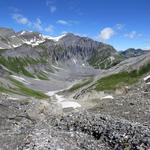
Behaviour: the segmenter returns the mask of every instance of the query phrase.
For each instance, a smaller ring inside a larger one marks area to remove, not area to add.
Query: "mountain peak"
[[[65,34],[67,35],[65,36],[74,36],[76,35],[70,32],[69,32]]]

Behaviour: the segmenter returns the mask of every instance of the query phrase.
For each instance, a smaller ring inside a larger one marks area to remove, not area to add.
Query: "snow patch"
[[[11,75],[13,78],[25,84],[29,85],[31,83],[29,82],[25,79],[22,77],[17,76],[13,75]]]
[[[56,100],[57,98],[57,103],[59,103],[62,107],[63,108],[74,108],[74,109],[78,107],[82,107],[81,106],[79,103],[72,101],[65,100],[67,99],[63,97],[65,96],[61,95],[55,94],[60,91],[50,91],[46,93],[48,96],[55,96]]]
[[[26,33],[26,31],[23,31],[19,34],[22,35]]]
[[[150,75],[149,75],[145,77],[144,80],[146,83],[146,84],[150,85],[150,82],[146,81],[149,79],[150,79]]]
[[[62,95],[60,95],[56,94],[55,96],[59,103],[66,100]]]
[[[35,37],[29,40],[25,39],[22,40],[23,43],[17,44],[13,44],[12,46],[10,42],[8,42],[9,48],[15,48],[20,46],[25,43],[26,44],[33,46],[31,47],[37,46],[42,43],[45,42],[45,39],[49,39],[57,42],[58,41],[65,36],[67,35],[65,34],[55,37],[49,36],[45,36],[41,34],[39,34],[40,39],[35,36],[33,36]],[[23,31],[19,34],[22,35],[26,33],[26,31]],[[14,35],[10,37],[14,38],[17,36]],[[1,47],[0,47],[0,49],[6,49]],[[31,31],[30,31],[28,32],[33,32]]]
[[[46,41],[45,40],[43,37],[40,39],[39,39],[35,36],[29,40],[25,39],[24,38],[23,43],[25,43],[32,46],[33,47],[38,45]]]
[[[55,94],[55,96],[57,100],[58,103],[61,104],[62,108],[74,108],[74,109],[78,107],[82,107],[81,106],[79,103],[72,101],[65,100],[67,99],[65,98],[61,95]]]
[[[12,100],[18,100],[20,98],[11,97],[7,97],[7,99]]]
[[[5,49],[1,47],[0,47],[0,49]]]
[[[15,48],[21,46],[23,44],[15,44],[17,45],[14,44],[12,45],[14,49]]]
[[[144,80],[145,81],[149,79],[150,77],[150,75],[149,75],[145,77]]]
[[[15,38],[17,36],[14,35],[12,36],[11,37],[11,38]]]
[[[50,96],[54,96],[58,91],[50,91],[44,94],[46,94],[46,95]]]
[[[109,57],[111,61],[115,60],[116,59],[112,56]]]
[[[77,60],[75,59],[73,59],[74,64],[77,64]]]
[[[53,40],[55,41],[58,41],[65,36],[67,35],[65,34],[55,37],[44,35],[42,36],[46,39]]]
[[[43,40],[39,41],[41,40],[37,41],[36,42],[31,44],[33,47],[38,45],[44,42],[46,40]]]
[[[67,100],[61,95],[56,94],[55,97],[56,95],[57,102],[61,104],[62,108],[74,108],[74,109],[78,107],[80,107],[82,106],[78,103],[73,101],[69,101]]]
[[[109,95],[102,97],[102,99],[114,99],[114,97],[110,95]]]
[[[71,101],[63,101],[59,103],[62,105],[62,108],[74,108],[74,109],[82,106],[79,104],[79,103]]]

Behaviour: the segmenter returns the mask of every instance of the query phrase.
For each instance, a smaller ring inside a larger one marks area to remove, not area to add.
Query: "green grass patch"
[[[110,90],[114,90],[123,86],[130,85],[136,83],[142,76],[150,71],[150,64],[148,64],[142,67],[138,70],[134,70],[130,72],[122,72],[115,74],[110,75],[102,78],[98,80],[96,84],[96,88],[94,88],[98,91]]]
[[[9,78],[9,80],[17,87],[17,91],[18,90],[22,93],[29,96],[34,97],[39,99],[48,98],[48,96],[40,91],[37,91],[27,87],[22,83],[12,78]]]
[[[0,92],[3,93],[11,93],[18,94],[18,91],[14,90],[13,89],[13,88],[7,86],[1,83],[0,84]]]
[[[41,80],[48,80],[48,77],[46,73],[41,71],[42,72],[37,73],[37,77]]]
[[[91,79],[86,79],[81,82],[74,85],[69,89],[66,91],[71,92],[72,92],[78,89],[79,89],[84,86],[87,85],[93,81],[93,78],[89,78]]]
[[[107,69],[118,64],[119,63],[123,60],[123,57],[121,55],[117,55],[113,56],[114,58],[114,60],[112,60],[110,59],[110,55],[109,55],[106,53],[105,52],[103,56],[103,53],[100,54],[96,54],[91,57],[88,61],[90,65],[97,69],[99,68],[103,69]]]
[[[19,57],[8,57],[0,56],[0,64],[1,64],[7,68],[8,69],[16,73],[25,75],[26,76],[34,78],[34,75],[27,70],[26,67],[28,66],[42,63],[42,64],[47,62],[43,59],[35,59],[28,57],[23,57],[25,58]]]
[[[0,86],[0,92],[9,93],[7,92],[12,92],[12,91],[2,86]]]

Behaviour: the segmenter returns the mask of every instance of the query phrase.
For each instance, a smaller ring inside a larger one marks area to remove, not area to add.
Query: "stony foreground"
[[[120,150],[124,149],[128,150],[132,149],[147,150],[150,148],[150,126],[143,126],[137,123],[132,123],[126,120],[113,117],[109,115],[103,115],[85,111],[75,112],[66,113],[64,114],[60,106],[52,102],[48,101],[43,101],[31,100],[25,99],[20,101],[18,100],[12,100],[2,97],[1,96],[0,103],[0,150],[33,150],[78,150],[82,149],[89,150],[103,150],[116,149]]]

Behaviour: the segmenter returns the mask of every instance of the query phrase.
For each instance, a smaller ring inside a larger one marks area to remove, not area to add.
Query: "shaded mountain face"
[[[150,51],[146,50],[139,49],[130,48],[126,50],[122,52],[121,51],[121,55],[125,58],[127,58],[139,56],[141,55],[149,52]]]
[[[66,34],[59,37],[55,37],[45,36],[39,33],[23,31],[19,32],[14,32],[13,30],[5,28],[0,28],[0,47],[1,51],[0,52],[1,56],[6,57],[19,57],[24,58],[29,57],[40,60],[43,64],[42,60],[46,61],[44,65],[46,65],[48,61],[48,65],[56,63],[57,64],[62,64],[67,63],[71,64],[82,66],[91,66],[95,68],[107,69],[116,64],[120,62],[121,60],[120,54],[111,46],[100,42],[98,42],[86,37],[82,37],[75,35],[71,33]]]

